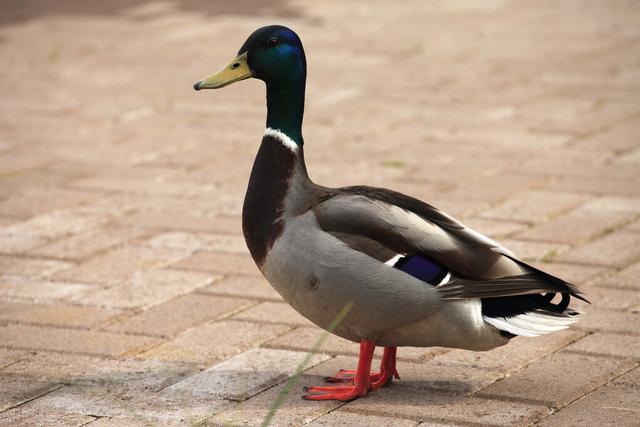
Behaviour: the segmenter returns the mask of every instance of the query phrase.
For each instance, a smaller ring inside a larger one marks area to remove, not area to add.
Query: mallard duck
[[[363,396],[397,378],[396,353],[399,346],[437,346],[482,351],[504,345],[515,336],[535,336],[565,329],[577,320],[578,312],[568,307],[572,296],[588,302],[578,287],[524,263],[504,246],[464,225],[449,215],[415,198],[387,189],[364,186],[329,188],[316,184],[309,178],[304,160],[302,128],[305,95],[306,61],[302,44],[297,34],[287,27],[274,25],[257,29],[243,44],[237,56],[226,68],[195,83],[194,89],[217,89],[250,77],[265,81],[267,96],[266,129],[251,172],[242,213],[243,234],[252,257],[265,278],[296,311],[320,327],[327,329],[346,306],[351,307],[332,333],[361,345],[357,370],[343,370],[326,379],[331,385],[307,387],[304,398],[312,400],[350,400]],[[380,370],[370,373],[375,346],[384,347]]]

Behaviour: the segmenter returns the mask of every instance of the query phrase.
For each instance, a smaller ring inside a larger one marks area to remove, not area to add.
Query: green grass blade
[[[281,391],[278,395],[270,408],[261,425],[262,427],[266,427],[270,424],[276,413],[284,401],[286,397],[298,381],[302,373],[312,358],[319,350],[328,337],[340,324],[344,319],[354,304],[349,301],[335,318],[324,333],[318,338],[303,360],[298,366],[293,376],[290,377]]]

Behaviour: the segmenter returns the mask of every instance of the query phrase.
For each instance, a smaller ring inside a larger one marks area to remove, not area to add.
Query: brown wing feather
[[[345,242],[355,249],[370,254],[380,245],[388,249],[389,253],[418,253],[437,261],[454,274],[454,279],[439,288],[445,299],[467,298],[488,298],[554,292],[568,293],[586,301],[579,288],[533,267],[519,260],[507,249],[490,239],[470,229],[436,208],[414,198],[386,189],[358,186],[329,190],[318,199],[313,208],[321,228],[335,235],[352,236]],[[358,245],[356,241],[367,242],[364,246]],[[359,241],[355,236],[364,236]],[[416,222],[416,216],[422,220]],[[379,259],[383,257],[371,255]]]

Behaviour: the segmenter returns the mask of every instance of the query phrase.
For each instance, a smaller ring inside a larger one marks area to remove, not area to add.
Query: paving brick
[[[34,144],[30,146],[20,146],[2,153],[0,153],[0,168],[8,174],[17,172],[21,170],[30,169],[47,164],[51,159],[41,147]]]
[[[13,194],[17,194],[37,188],[42,188],[46,189],[66,183],[69,179],[73,179],[77,177],[77,173],[73,171],[64,171],[54,172],[45,168],[40,168],[31,170],[21,171],[13,174],[0,176],[0,193],[8,196]]]
[[[640,149],[632,149],[625,153],[623,153],[617,156],[616,161],[617,164],[628,165],[637,165],[640,161]]]
[[[511,222],[503,220],[495,220],[480,218],[469,218],[464,221],[465,225],[481,233],[494,238],[500,238],[514,234],[526,228],[526,226],[520,223]]]
[[[145,427],[149,425],[148,422],[143,420],[138,417],[134,416],[128,417],[113,417],[105,416],[97,419],[91,423],[94,425],[91,427],[111,427],[116,425],[120,427]]]
[[[94,287],[85,284],[62,282],[57,282],[40,279],[34,279],[26,277],[16,276],[0,276],[0,294],[3,298],[18,299],[27,299],[37,301],[44,301],[66,299],[71,299],[89,291]]]
[[[343,406],[341,410],[351,412],[423,421],[428,425],[433,422],[448,425],[475,423],[482,425],[502,425],[507,426],[522,425],[528,425],[551,412],[547,407],[530,403],[519,402],[507,400],[498,400],[469,396],[462,398],[442,392],[427,392],[420,393],[410,387],[402,388],[402,382],[397,382],[391,387],[381,389],[371,394],[365,399],[360,399]]]
[[[606,176],[608,177],[598,176],[575,175],[577,176],[571,176],[553,177],[547,182],[548,187],[567,192],[573,192],[591,195],[611,195],[637,197],[638,191],[638,183],[634,180],[622,177]]]
[[[342,405],[342,402],[330,401],[321,401],[310,404],[302,400],[303,387],[322,384],[327,372],[337,372],[340,368],[353,363],[353,359],[340,356],[321,363],[305,371],[292,386],[284,398],[281,406],[273,418],[271,425],[302,425]],[[280,394],[284,393],[283,389],[287,386],[287,381],[282,380],[279,384],[236,405],[230,407],[206,420],[207,425],[215,426],[225,425],[261,426],[269,411]]]
[[[589,243],[568,251],[560,255],[557,259],[564,262],[577,262],[585,264],[591,264],[615,267],[623,267],[640,258],[640,234],[629,232],[625,229],[622,229],[606,235]]]
[[[590,209],[576,209],[525,231],[517,234],[517,238],[554,242],[560,243],[573,244],[585,241],[597,236],[610,229],[612,229],[630,220],[636,214],[630,213],[618,212]]]
[[[137,212],[126,218],[126,223],[143,227],[164,230],[171,230],[176,229],[202,232],[225,233],[231,230],[236,231],[241,230],[240,222],[239,218],[208,215],[202,215],[186,212],[166,210],[161,211],[153,210],[144,210],[146,211]]]
[[[148,337],[123,335],[114,333],[46,327],[41,327],[22,325],[6,325],[0,327],[0,346],[20,349],[45,350],[112,356],[121,356],[135,353],[156,344],[158,340]]]
[[[43,381],[37,379],[1,373],[0,376],[0,412],[16,406],[45,394],[61,386],[57,384]]]
[[[163,390],[163,394],[171,394],[176,392],[189,393],[197,397],[213,398],[218,397],[238,401],[242,401],[278,383],[294,374],[297,368],[305,359],[307,353],[272,349],[250,349],[191,377],[185,379]],[[329,356],[317,354],[311,357],[307,367],[313,366],[329,358]]]
[[[145,425],[155,425],[178,426],[195,424],[228,405],[223,400],[209,400],[195,399],[191,396],[180,396],[176,395],[166,396],[160,393],[141,393],[137,390],[127,393],[92,385],[90,386],[66,386],[28,404],[28,410],[36,412],[47,413],[63,412],[67,414],[84,415],[88,414],[99,417],[109,417],[114,425],[121,425],[120,419],[127,423],[132,421]]]
[[[551,353],[581,338],[585,333],[580,331],[569,329],[557,333],[544,335],[535,338],[517,337],[511,340],[507,345],[485,352],[477,352],[455,349],[436,357],[431,363],[435,366],[444,365],[453,367],[458,366],[496,371],[506,375],[542,358]]]
[[[226,254],[202,251],[197,253],[185,260],[173,265],[174,268],[210,272],[222,274],[235,274],[262,275],[249,255]]]
[[[282,325],[269,325],[227,320],[200,325],[184,332],[174,339],[158,346],[138,356],[147,359],[181,361],[202,364],[210,364],[227,358],[289,330],[289,327]]]
[[[589,356],[590,355],[575,354],[561,351],[553,354],[532,364],[510,376],[482,390],[478,396],[508,399],[521,399],[542,404],[553,407],[561,407],[577,399],[601,386],[631,368],[636,363],[626,360]]]
[[[588,425],[611,426],[637,426],[637,397],[640,392],[640,370],[636,368],[604,386],[587,395],[583,398],[563,408],[542,421],[539,426],[569,426]]]
[[[533,266],[569,282],[580,286],[598,279],[608,273],[612,271],[612,268],[598,266],[579,264],[562,263],[556,262],[531,262]]]
[[[640,198],[636,197],[603,196],[601,197],[591,199],[583,205],[586,208],[593,210],[600,210],[614,212],[640,213]]]
[[[192,364],[131,358],[122,360],[93,356],[74,354],[64,354],[42,351],[38,351],[5,368],[3,372],[17,376],[38,378],[53,383],[64,383],[68,385],[103,386],[111,390],[144,392],[153,391],[158,391],[178,381],[182,378],[195,373],[199,370]]]
[[[484,209],[485,209],[489,206],[489,202],[449,199],[439,195],[436,197],[425,198],[422,200],[427,200],[432,205],[454,217],[459,219],[468,217],[472,215],[476,215]]]
[[[565,348],[568,351],[572,351],[602,355],[625,357],[639,361],[640,359],[640,341],[637,337],[625,335],[611,334],[595,333],[584,337]]]
[[[86,258],[96,253],[133,240],[143,235],[145,231],[137,228],[119,227],[107,226],[85,232],[30,250],[28,253],[46,257],[73,260],[78,261]]]
[[[0,214],[5,215],[23,218],[25,219],[55,210],[72,208],[93,201],[97,196],[90,193],[69,191],[64,189],[56,188],[48,189],[36,188],[26,192],[15,194],[5,199],[0,202]]]
[[[500,243],[507,247],[521,259],[525,261],[538,261],[543,260],[548,261],[552,260],[555,256],[569,248],[569,246],[561,243],[542,242],[511,239],[500,239]]]
[[[425,363],[416,363],[399,361],[397,368],[401,378],[402,388],[420,394],[426,394],[432,392],[445,392],[449,394],[464,395],[469,395],[495,382],[506,374],[497,370],[487,369],[480,370],[469,364],[451,364],[439,362],[435,359]],[[355,359],[351,368],[345,369],[354,369],[357,364]]]
[[[8,227],[0,228],[0,252],[7,254],[20,254],[31,248],[38,246],[46,242],[45,238],[30,234],[22,233],[13,230],[15,226],[13,225]]]
[[[49,276],[56,272],[70,268],[73,264],[64,262],[45,259],[29,258],[10,256],[0,255],[0,272],[5,275],[10,275],[25,276],[37,278],[42,277]]]
[[[255,276],[233,275],[225,278],[217,282],[198,290],[199,293],[209,293],[215,295],[220,295],[247,298],[272,301],[283,301],[282,298],[264,278]]]
[[[323,426],[334,426],[338,425],[348,427],[388,426],[411,427],[418,425],[417,421],[405,420],[389,417],[383,417],[372,415],[350,413],[341,411],[338,409],[324,416],[317,418],[310,423],[305,425],[316,427]]]
[[[250,306],[255,303],[249,300],[192,293],[177,297],[147,310],[135,316],[127,318],[108,327],[107,330],[115,332],[134,333],[157,336],[172,336],[192,326],[229,315],[234,312]]]
[[[104,309],[83,307],[65,304],[39,304],[15,302],[0,301],[0,320],[7,321],[34,324],[61,326],[83,328],[91,328],[104,323],[120,314],[120,311],[108,310]]]
[[[267,347],[288,349],[300,351],[307,351],[312,348],[319,338],[323,335],[325,331],[316,327],[300,327],[265,343]],[[331,334],[329,334],[323,344],[319,351],[323,353],[335,355],[357,355],[359,351],[359,345]],[[438,354],[445,352],[446,350],[438,347],[424,348],[406,347],[398,351],[398,359],[417,361],[426,360]],[[381,355],[380,349],[378,356]]]
[[[58,411],[49,411],[45,412],[33,409],[27,405],[14,408],[5,412],[0,413],[0,425],[20,427],[35,426],[70,427],[78,427],[86,425],[97,419],[90,415],[69,414]]]
[[[136,271],[144,269],[159,268],[178,261],[188,256],[184,251],[151,249],[143,247],[132,247],[126,246],[98,256],[78,266],[59,272],[55,277],[61,280],[72,280],[89,283],[112,284],[125,280],[132,276]]]
[[[58,238],[66,235],[78,233],[105,223],[109,220],[108,215],[102,215],[95,212],[80,210],[61,210],[34,217],[26,221],[12,225],[3,229],[4,232],[12,233],[17,235],[34,236],[47,240]]]
[[[538,190],[543,184],[546,178],[539,176],[524,175],[521,170],[519,174],[500,174],[495,176],[485,177],[472,176],[469,181],[462,185],[457,189],[448,193],[446,197],[470,200],[488,201],[494,203],[505,199],[523,191],[532,190]]]
[[[637,334],[640,329],[640,313],[631,311],[627,312],[612,310],[601,309],[596,307],[591,307],[586,310],[576,328],[588,331],[597,331],[627,334]]]
[[[638,145],[637,136],[639,131],[637,123],[637,120],[627,120],[608,127],[602,130],[581,138],[577,138],[571,143],[572,148],[582,150],[611,152],[618,153],[626,151]]]
[[[12,225],[20,221],[15,218],[2,216],[0,216],[0,227],[4,228],[5,227]]]
[[[637,279],[640,277],[640,262],[637,262],[618,272],[606,275],[598,279],[595,283],[600,284],[607,289],[614,288],[619,288],[635,290],[640,290],[640,280]]]
[[[24,357],[29,353],[22,351],[8,349],[0,349],[0,369],[12,364]]]
[[[584,287],[584,291],[588,295],[588,299],[592,302],[594,307],[603,309],[614,310],[627,310],[640,304],[640,293],[634,290],[620,289],[590,285]],[[588,311],[589,307],[585,305],[583,307],[577,306],[578,309]],[[582,305],[582,302],[576,302],[581,305]]]
[[[295,317],[252,265],[240,232],[242,198],[264,123],[264,91],[253,82],[197,96],[184,84],[211,70],[203,69],[202,40],[223,40],[237,47],[265,15],[293,17],[309,55],[307,142],[305,153],[311,176],[321,185],[369,184],[399,190],[419,197],[507,244],[534,264],[585,288],[594,305],[575,303],[587,316],[570,330],[538,339],[522,340],[484,354],[442,349],[400,349],[401,380],[355,403],[304,402],[296,385],[272,425],[327,423],[454,425],[535,425],[553,410],[524,398],[529,382],[518,386],[521,396],[488,398],[467,395],[497,379],[493,388],[535,368],[550,374],[531,382],[553,400],[553,379],[564,383],[560,398],[582,393],[588,375],[605,378],[611,363],[633,362],[638,325],[636,240],[628,236],[602,242],[620,230],[640,235],[640,190],[638,130],[638,8],[627,2],[563,2],[560,7],[523,8],[512,2],[407,2],[400,9],[383,2],[282,2],[273,4],[230,2],[204,6],[193,2],[59,2],[11,3],[0,15],[1,82],[0,121],[0,255],[0,296],[8,305],[77,307],[83,297],[95,307],[126,307],[120,326],[138,331],[112,335],[141,340],[154,331],[176,338],[177,348],[157,347],[180,360],[182,347],[191,349],[186,363],[145,358],[122,362],[109,354],[86,356],[64,351],[14,350],[5,346],[6,370],[27,380],[67,385],[1,414],[3,424],[72,424],[86,420],[91,425],[227,425],[220,412],[235,414],[230,420],[258,426],[283,383],[278,384],[241,403],[193,396],[191,388],[172,395],[161,390],[217,361],[217,347],[227,358],[285,334],[287,349],[306,353],[321,330],[304,326],[309,335],[286,334]],[[545,422],[552,425],[635,424],[638,375],[623,374],[620,388],[615,379],[558,411]],[[227,328],[215,330],[212,311],[183,296],[190,293],[210,299],[227,298],[265,303],[243,313],[253,320],[230,320],[224,307]],[[301,381],[316,385],[327,372],[354,366],[357,345],[329,339],[330,354],[343,354],[315,367]],[[139,271],[166,269],[224,278],[201,287],[148,273],[140,287],[131,282]],[[78,332],[79,313],[71,309],[46,320],[68,322],[68,326],[43,329]],[[229,58],[223,49],[209,49],[211,64],[224,64]],[[577,359],[578,365],[559,371],[558,357]],[[380,28],[394,28],[394,37],[376,37]],[[138,84],[153,74],[155,88]],[[2,327],[30,325],[2,319]],[[402,62],[390,80],[388,65]],[[103,332],[88,312],[87,325]],[[589,357],[602,361],[602,373]],[[543,237],[518,237],[526,231]]]
[[[546,191],[525,191],[512,197],[492,208],[485,210],[480,213],[481,217],[525,222],[537,224],[564,211],[568,210],[587,200],[587,196],[570,193],[562,193]]]
[[[314,326],[311,322],[299,314],[286,303],[274,302],[267,301],[243,311],[233,316],[234,319],[268,323],[281,323],[296,326]]]
[[[170,232],[161,234],[149,239],[148,243],[151,247],[194,251],[199,250],[218,252],[241,254],[249,254],[244,238],[241,234],[220,234],[176,232]]]
[[[106,289],[98,289],[81,296],[76,302],[83,304],[113,308],[146,308],[160,304],[214,282],[218,277],[212,274],[164,269],[153,269],[149,270],[141,270],[134,272],[128,280]]]

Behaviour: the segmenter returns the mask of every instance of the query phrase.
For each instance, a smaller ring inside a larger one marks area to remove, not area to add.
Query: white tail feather
[[[501,317],[498,318],[483,316],[483,320],[500,330],[508,332],[515,335],[533,337],[544,334],[559,331],[567,328],[578,320],[578,316],[566,317],[547,315],[541,312],[533,312],[522,314],[507,318]]]

